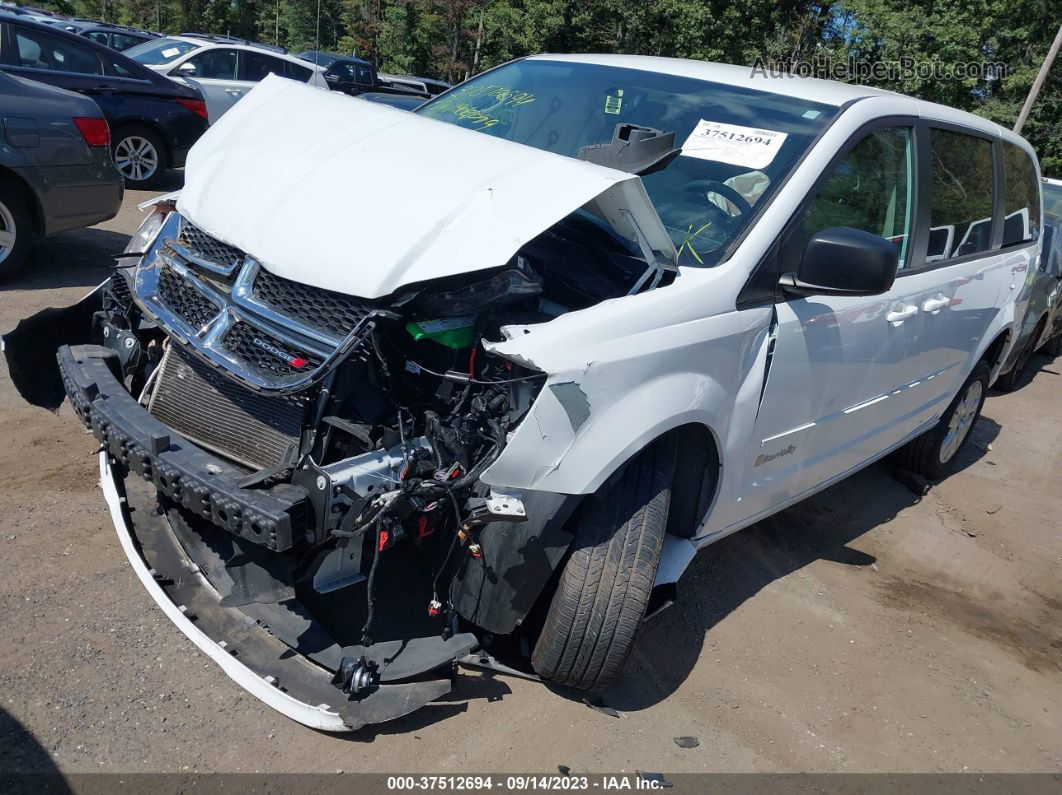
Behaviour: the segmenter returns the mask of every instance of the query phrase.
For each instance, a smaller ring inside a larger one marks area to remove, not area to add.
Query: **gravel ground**
[[[0,374],[0,422],[6,430],[0,456],[0,511],[4,566],[0,594],[0,770],[122,771],[302,771],[554,772],[563,764],[574,772],[659,771],[909,771],[1062,772],[1062,381],[1062,364],[1038,355],[1031,364],[1036,376],[1015,394],[990,396],[959,471],[919,500],[880,465],[702,552],[686,574],[679,602],[645,629],[623,680],[604,697],[622,716],[609,717],[564,694],[524,680],[464,673],[454,694],[402,720],[340,738],[310,731],[276,714],[239,689],[166,620],[129,571],[98,491],[94,440],[82,433],[67,405],[56,416],[21,403],[5,373]],[[24,277],[0,285],[0,330],[42,307],[69,304],[106,276],[108,261],[138,224],[140,194],[129,193],[120,217],[92,229],[62,235],[42,244]],[[697,747],[679,748],[678,736],[695,736]]]

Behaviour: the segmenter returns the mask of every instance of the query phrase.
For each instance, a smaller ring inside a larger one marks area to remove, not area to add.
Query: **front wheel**
[[[951,472],[959,453],[968,442],[972,429],[980,415],[987,392],[991,371],[987,364],[980,362],[966,381],[936,426],[908,443],[897,452],[897,459],[900,466],[933,479],[942,478]]]
[[[675,443],[668,438],[655,443],[626,466],[624,470],[583,503],[576,517],[577,525],[573,551],[566,564],[532,655],[532,667],[546,680],[589,691],[602,691],[614,682],[630,652],[651,595],[666,530],[675,460]]]
[[[132,126],[122,128],[116,133],[112,149],[112,155],[116,166],[130,189],[146,189],[155,187],[161,180],[167,167],[165,149],[159,137],[152,131],[144,127]]]

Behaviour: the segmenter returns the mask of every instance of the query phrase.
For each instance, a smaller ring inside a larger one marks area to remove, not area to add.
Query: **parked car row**
[[[113,196],[121,194],[121,182],[134,190],[156,187],[168,169],[182,167],[190,149],[204,131],[260,81],[271,74],[357,96],[369,90],[368,99],[411,109],[448,86],[422,78],[381,78],[371,62],[332,54],[308,53],[310,60],[290,54],[283,48],[228,36],[190,32],[167,37],[127,27],[70,18],[33,8],[0,4],[0,70],[24,80],[2,83],[4,129],[9,150],[5,154],[0,225],[0,275],[13,272],[24,260],[31,239],[63,228],[94,223],[114,214]],[[46,96],[27,87],[30,80],[83,95],[87,100],[70,99],[70,117],[87,118],[85,101],[93,102],[105,120],[104,130],[95,127],[94,157],[109,147],[114,166],[78,177],[100,189],[70,190],[39,182],[42,172],[25,170],[54,166],[68,168],[69,147],[31,149],[29,129],[45,129],[44,119],[60,103],[61,91],[45,92],[49,100],[34,114],[35,97]],[[78,201],[82,202],[80,223],[69,210]],[[65,210],[52,206],[61,200]]]
[[[0,68],[11,74],[49,84],[91,97],[99,106],[109,123],[114,161],[130,188],[146,188],[157,185],[167,168],[183,167],[188,151],[207,127],[207,110],[200,89],[171,80],[93,40],[0,11]]]
[[[159,34],[123,25],[70,17],[36,8],[7,4],[0,4],[0,10],[39,23],[79,35],[119,51],[123,51],[144,41],[159,37]]]

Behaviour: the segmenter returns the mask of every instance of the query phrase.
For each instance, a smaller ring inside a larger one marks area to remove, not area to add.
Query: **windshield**
[[[161,65],[168,64],[186,53],[196,49],[203,45],[195,44],[172,38],[162,38],[144,42],[124,51],[124,55],[144,65]]]
[[[1043,187],[1044,211],[1055,218],[1057,223],[1062,224],[1062,184],[1056,184],[1044,182]]]
[[[618,123],[631,123],[675,133],[675,145],[684,151],[664,169],[642,177],[646,190],[679,252],[679,265],[710,266],[721,261],[748,224],[755,208],[767,201],[816,136],[838,112],[835,107],[729,85],[633,69],[535,59],[515,62],[476,77],[418,109],[417,113],[508,140],[575,158],[581,147],[609,142]]]

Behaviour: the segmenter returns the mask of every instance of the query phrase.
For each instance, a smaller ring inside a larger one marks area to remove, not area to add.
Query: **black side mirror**
[[[845,295],[856,296],[877,295],[887,292],[893,284],[899,264],[899,251],[894,244],[879,236],[849,227],[835,227],[821,231],[812,237],[805,246],[798,272],[782,274],[778,284],[784,292],[800,295]]]

